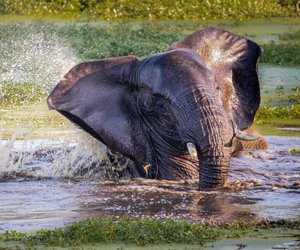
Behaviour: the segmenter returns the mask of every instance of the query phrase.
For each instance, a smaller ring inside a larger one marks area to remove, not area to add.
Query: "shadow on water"
[[[50,228],[62,226],[68,223],[90,217],[109,215],[119,216],[126,215],[136,218],[148,217],[155,218],[171,218],[177,220],[184,219],[195,222],[204,222],[211,219],[222,222],[245,221],[252,221],[260,217],[271,219],[295,219],[300,213],[300,185],[299,172],[300,156],[290,154],[287,148],[292,147],[300,147],[300,140],[296,137],[266,137],[273,149],[268,151],[247,151],[239,158],[233,158],[230,177],[226,188],[219,192],[197,192],[197,180],[169,181],[138,179],[125,179],[133,174],[125,169],[132,166],[130,161],[125,161],[117,156],[113,160],[108,151],[98,144],[85,148],[75,143],[64,146],[55,142],[45,140],[27,144],[27,150],[21,147],[22,142],[17,142],[11,147],[5,170],[1,168],[0,197],[0,232],[7,230],[23,231],[42,228]],[[101,153],[96,157],[91,157],[96,151]]]

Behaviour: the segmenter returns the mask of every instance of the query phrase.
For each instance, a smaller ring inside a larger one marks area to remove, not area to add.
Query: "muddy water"
[[[259,217],[267,218],[272,220],[283,219],[294,219],[300,216],[300,155],[291,155],[287,149],[300,148],[300,137],[274,137],[266,137],[273,150],[265,151],[247,151],[239,158],[233,158],[229,181],[226,188],[222,191],[216,192],[197,192],[197,180],[175,181],[165,181],[138,179],[124,179],[128,174],[126,168],[132,164],[119,158],[110,156],[104,148],[85,148],[75,143],[63,145],[61,141],[53,142],[44,140],[27,142],[20,141],[12,143],[2,141],[2,159],[7,163],[0,171],[0,232],[7,230],[23,231],[42,228],[51,228],[61,226],[74,221],[94,216],[111,215],[119,216],[124,215],[139,217],[185,219],[199,222],[211,219],[226,222],[231,222],[235,220],[252,221]],[[5,156],[5,148],[8,152]]]

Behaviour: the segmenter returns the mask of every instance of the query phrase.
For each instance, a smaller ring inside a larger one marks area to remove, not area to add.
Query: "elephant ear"
[[[57,85],[51,93],[47,100],[49,107],[58,111],[69,119],[112,149],[130,157],[134,160],[136,156],[146,143],[142,136],[138,135],[137,131],[133,131],[136,127],[135,121],[131,114],[128,96],[128,85],[127,80],[133,67],[138,61],[136,57],[128,56],[83,63],[80,64],[71,69]],[[136,149],[134,153],[130,151]]]
[[[260,104],[260,90],[257,72],[258,59],[262,52],[262,48],[250,40],[227,31],[215,28],[209,28],[195,32],[182,40],[173,44],[170,49],[177,49],[182,48],[194,50],[206,65],[213,73],[215,77],[215,87],[216,93],[223,104],[224,108],[230,115],[236,124],[238,129],[242,130],[250,127],[253,122],[255,114]]]

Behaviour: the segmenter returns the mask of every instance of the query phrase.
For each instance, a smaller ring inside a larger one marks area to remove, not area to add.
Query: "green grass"
[[[135,55],[140,58],[164,51],[169,48],[171,44],[180,39],[188,32],[185,30],[178,30],[181,28],[177,28],[176,32],[170,28],[162,28],[162,25],[142,24],[139,26],[129,23],[125,24],[119,25],[114,25],[105,28],[101,27],[94,27],[90,25],[74,25],[62,28],[60,31],[61,36],[65,39],[74,50],[78,57],[83,61],[110,57],[130,55]]]
[[[60,25],[40,22],[34,24],[34,30],[46,30],[52,34],[56,34],[61,38],[61,42],[72,48],[77,56],[82,61],[91,60],[109,57],[128,55],[135,55],[142,58],[153,54],[162,52],[169,48],[171,44],[181,39],[194,31],[199,30],[200,23],[187,22],[167,23],[151,23],[139,22],[115,23],[109,24],[105,23],[94,25],[92,23],[68,25]],[[300,48],[299,40],[300,40],[300,31],[290,34],[279,35],[279,44],[265,44],[261,46],[266,50],[260,61],[264,63],[279,65],[294,66],[300,65]],[[12,39],[17,39],[16,32],[20,36],[33,31],[30,26],[8,23],[0,26],[0,41],[5,44]],[[213,24],[222,28],[226,24]],[[202,23],[202,26],[210,26],[209,22],[207,25]]]
[[[127,218],[123,218],[119,220],[115,220],[111,217],[89,219],[82,222],[77,222],[66,227],[52,230],[40,230],[31,234],[13,232],[8,232],[0,235],[0,240],[7,241],[20,241],[28,245],[72,246],[80,246],[85,244],[100,243],[118,243],[133,244],[141,246],[152,244],[173,243],[197,244],[202,245],[209,240],[215,240],[221,237],[224,233],[214,228],[210,228],[200,225],[192,224],[184,221],[180,222],[176,222],[169,220],[163,221],[146,219],[138,220],[131,220]]]
[[[298,119],[282,119],[275,118],[271,119],[264,119],[263,122],[264,123],[260,123],[254,122],[253,128],[258,131],[263,135],[282,136],[300,136],[300,132],[298,131],[280,130],[280,128],[290,128],[288,127],[296,128],[294,127],[299,128],[300,126],[300,120]]]
[[[131,54],[141,57],[161,52],[169,48],[171,44],[198,29],[201,23],[186,22],[182,23],[148,23],[142,22],[138,23],[118,23],[93,25],[88,23],[85,25],[66,25],[62,27],[45,23],[40,23],[40,28],[45,28],[45,24],[49,26],[46,28],[52,32],[56,30],[58,34],[68,42],[82,60],[94,59]],[[262,44],[265,51],[260,62],[278,65],[300,65],[299,57],[300,49],[299,41],[300,37],[300,30],[294,33],[287,33],[283,35],[279,35],[279,44]],[[5,25],[1,26],[0,34],[5,31]],[[220,23],[219,25],[213,24],[213,26],[219,26],[222,28],[225,24]],[[16,32],[21,32],[17,25]],[[8,35],[4,32],[1,37]],[[211,26],[208,22],[207,26]],[[38,24],[36,29],[39,29]]]
[[[37,84],[29,83],[14,83],[11,81],[5,81],[0,84],[0,91],[1,95],[0,104],[3,106],[7,106],[12,104],[17,105],[21,105],[35,103],[45,99],[46,95],[45,91],[42,89],[41,85]]]
[[[56,16],[62,18],[70,18],[96,20],[184,20],[213,20],[217,19],[230,20],[243,20],[251,18],[260,17],[268,18],[273,17],[296,16],[296,1],[270,0],[261,1],[247,0],[237,0],[233,1],[227,0],[220,1],[216,0],[208,0],[204,1],[194,0],[187,1],[175,0],[164,0],[160,1],[144,0],[132,0],[114,1],[104,0],[100,1],[94,0],[73,0],[65,1],[25,0],[21,1],[15,0],[5,0],[0,2],[0,14],[25,15],[25,16],[34,17]]]
[[[279,39],[280,39],[278,44],[274,43],[266,44],[263,45],[264,50],[264,54],[261,59],[262,64],[263,63],[268,63],[278,65],[291,66],[296,65],[300,65],[300,30],[298,30],[297,32],[280,35],[279,34]]]
[[[280,130],[280,128],[284,128],[295,127],[300,128],[300,104],[296,104],[289,107],[270,107],[264,106],[259,109],[255,117],[255,120],[253,128],[259,131],[261,134],[266,135],[291,136],[300,136],[300,131],[296,131]]]
[[[200,29],[194,24],[188,24],[184,26],[165,25],[157,23],[147,24],[143,24],[136,26],[131,23],[114,25],[109,28],[94,27],[89,25],[80,26],[76,25],[66,27],[61,30],[62,35],[74,50],[81,60],[86,60],[126,55],[135,55],[139,57],[145,57],[153,54],[162,52],[169,48],[171,44],[181,39],[194,31]],[[261,58],[260,62],[276,65],[295,66],[300,65],[300,51],[300,30],[293,34],[286,34],[278,36],[280,40],[278,44],[263,44],[264,54]]]
[[[300,229],[300,224],[299,220],[293,221],[284,220],[273,222],[263,220],[254,222],[247,225],[243,223],[219,224],[212,222],[208,224],[199,224],[182,221],[177,222],[172,220],[144,219],[135,220],[124,217],[117,219],[110,217],[103,217],[101,218],[92,218],[80,222],[76,222],[63,228],[51,229],[44,229],[32,232],[24,233],[20,233],[12,231],[0,234],[0,241],[4,241],[8,242],[12,241],[19,242],[28,246],[59,246],[63,247],[74,246],[83,246],[87,244],[93,244],[100,243],[105,244],[116,243],[131,244],[140,246],[170,243],[175,244],[186,244],[201,245],[224,237],[229,238],[239,238],[247,234],[264,230],[271,230],[272,228],[291,229]]]
[[[293,105],[289,107],[269,107],[265,106],[261,107],[260,108],[256,114],[255,118],[257,123],[263,124],[265,120],[276,119],[300,119],[300,102],[299,104]]]

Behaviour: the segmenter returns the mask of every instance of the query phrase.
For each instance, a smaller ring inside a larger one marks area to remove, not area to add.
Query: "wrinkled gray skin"
[[[199,189],[208,190],[222,187],[228,174],[232,150],[232,143],[236,129],[242,130],[251,126],[260,101],[260,94],[256,68],[258,59],[262,52],[258,45],[244,38],[223,30],[211,28],[196,32],[184,39],[172,45],[169,51],[140,60],[133,56],[120,57],[79,64],[70,70],[54,89],[48,98],[48,107],[55,109],[112,149],[132,159],[138,168],[141,176],[162,179],[176,179],[199,178]],[[194,158],[189,154],[186,145],[189,141],[196,146],[198,158]]]

